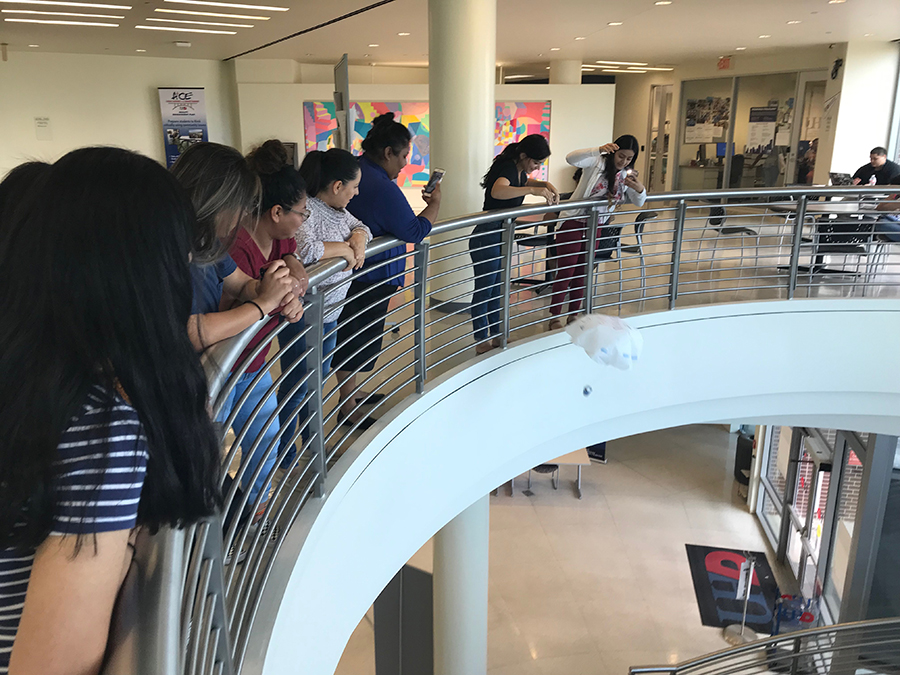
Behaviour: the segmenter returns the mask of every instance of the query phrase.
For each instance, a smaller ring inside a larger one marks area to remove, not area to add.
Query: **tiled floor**
[[[765,551],[774,568],[775,561],[757,522],[737,493],[732,473],[734,438],[719,426],[693,426],[648,434],[609,443],[609,464],[586,466],[583,478],[584,500],[576,499],[570,485],[575,468],[564,469],[559,491],[552,490],[549,476],[534,475],[533,496],[524,496],[525,481],[519,480],[513,497],[504,489],[491,499],[491,516],[488,674],[498,675],[625,675],[629,666],[672,663],[727,647],[718,629],[701,626],[684,545],[688,543]],[[354,632],[336,674],[341,675],[374,675],[374,646],[371,611]],[[431,570],[430,543],[410,563]],[[792,581],[776,569],[782,587],[793,589]]]

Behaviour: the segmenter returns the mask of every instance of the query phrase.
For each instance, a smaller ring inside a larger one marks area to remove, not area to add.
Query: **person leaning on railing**
[[[566,159],[569,164],[583,169],[583,174],[572,197],[573,201],[588,199],[598,199],[596,209],[600,212],[597,224],[596,260],[610,259],[616,244],[614,239],[618,232],[605,227],[617,205],[627,201],[639,207],[643,206],[647,196],[646,190],[637,177],[637,172],[633,170],[640,148],[637,139],[630,135],[623,135],[610,144],[597,148],[590,148],[569,153]],[[552,318],[549,325],[550,330],[562,329],[562,323],[559,318],[568,292],[570,313],[580,312],[585,291],[586,240],[590,235],[586,232],[587,214],[582,210],[569,210],[561,214],[565,221],[555,234],[559,257],[550,309]],[[570,324],[575,318],[573,314],[568,320]]]
[[[239,270],[227,251],[236,236],[243,218],[256,211],[259,195],[259,179],[249,167],[244,157],[234,148],[214,143],[200,143],[190,147],[181,155],[172,168],[172,172],[189,194],[197,216],[191,252],[191,269],[194,294],[188,332],[195,349],[201,351],[215,343],[234,336],[258,322],[262,313],[268,314],[280,308],[283,315],[295,322],[302,313],[302,306],[297,298],[291,298],[292,284],[286,270],[275,271],[261,282]],[[220,311],[223,295],[227,298],[228,310]],[[241,303],[231,308],[235,299]]]
[[[0,319],[0,468],[0,672],[66,675],[98,673],[103,661],[114,603],[133,556],[129,541],[135,527],[181,526],[213,514],[221,500],[217,483],[219,458],[216,436],[207,409],[207,385],[201,365],[186,332],[192,296],[189,260],[195,225],[192,204],[174,177],[152,159],[117,148],[87,148],[73,151],[40,172],[30,187],[20,186],[14,217],[4,216],[0,234],[0,284],[4,306]]]
[[[481,184],[485,191],[484,211],[512,209],[521,206],[526,196],[533,195],[543,198],[549,204],[559,203],[559,193],[551,183],[528,178],[551,154],[548,140],[539,134],[532,134],[515,143],[507,145],[500,154],[495,157]],[[474,292],[472,298],[472,320],[477,354],[481,354],[500,346],[500,301],[502,293],[501,278],[501,259],[502,221],[478,224],[473,231],[473,237],[469,239],[469,247],[474,269]]]
[[[307,154],[300,168],[300,173],[306,183],[310,216],[303,224],[295,236],[298,256],[305,265],[312,264],[324,258],[344,258],[349,267],[318,284],[318,291],[323,292],[326,311],[323,332],[323,377],[328,375],[337,338],[337,322],[343,308],[332,309],[344,300],[350,287],[347,278],[364,264],[366,248],[372,237],[369,228],[347,211],[348,202],[357,194],[361,175],[359,161],[348,151],[336,147],[326,151],[312,151]],[[278,395],[279,404],[288,399],[282,410],[280,421],[282,425],[291,418],[298,419],[302,425],[308,413],[302,404],[308,393],[307,383],[298,385],[306,374],[306,368],[297,365],[288,373],[279,388]],[[282,436],[282,448],[289,444],[295,433],[296,422],[292,421]],[[293,361],[283,356],[282,367],[283,373],[306,352],[304,340],[304,350],[294,354]],[[287,469],[293,463],[296,451],[292,449],[285,457],[283,464]],[[305,444],[309,434],[309,427],[305,425],[300,436]]]
[[[258,175],[261,186],[260,204],[257,218],[245,218],[230,249],[230,254],[240,270],[249,277],[264,280],[270,275],[283,275],[294,286],[305,271],[296,253],[295,235],[309,216],[305,181],[289,160],[286,148],[278,139],[265,142],[247,156],[248,165]],[[252,386],[247,399],[235,414],[232,427],[236,435],[245,434],[241,443],[243,474],[240,487],[249,493],[249,504],[253,504],[259,494],[263,493],[252,522],[259,520],[268,503],[268,487],[278,453],[278,447],[273,445],[280,426],[276,412],[278,398],[270,391],[273,386],[272,373],[267,371],[253,384],[265,364],[269,348],[268,344],[249,364],[228,394],[218,419],[224,421],[233,413],[234,407]],[[242,364],[260,343],[264,342],[279,323],[278,309],[268,313],[257,307],[259,321],[275,314],[254,336],[237,363]],[[264,467],[256,480],[251,482],[252,476],[261,462]],[[297,301],[297,296],[291,291],[288,295],[290,301]],[[246,456],[255,443],[257,447],[251,456]],[[302,317],[302,308],[295,318]]]
[[[394,120],[394,113],[387,113],[375,119],[362,145],[364,153],[360,160],[361,176],[358,195],[351,200],[347,208],[352,215],[367,225],[374,237],[389,236],[410,243],[420,243],[430,232],[439,212],[441,197],[440,183],[431,193],[421,193],[427,206],[416,216],[405,197],[395,180],[407,164],[411,148],[412,135],[406,126]],[[386,252],[371,256],[366,261],[364,268],[392,261],[352,280],[348,294],[349,299],[342,312],[345,320],[340,324],[334,361],[338,368],[337,377],[340,384],[340,420],[365,430],[375,422],[370,418],[360,419],[353,413],[359,402],[377,402],[380,396],[362,392],[352,395],[356,388],[356,371],[369,372],[373,370],[382,344],[383,334],[391,297],[404,282],[403,276],[406,264],[405,247],[399,246]]]

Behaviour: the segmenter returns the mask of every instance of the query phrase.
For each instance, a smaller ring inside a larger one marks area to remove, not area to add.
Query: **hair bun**
[[[247,159],[254,171],[260,174],[268,175],[276,173],[285,167],[288,163],[288,153],[286,148],[280,140],[272,139],[267,141],[253,151],[248,155]]]
[[[395,121],[395,114],[392,112],[387,112],[375,118],[372,123],[373,127],[380,127],[384,125],[388,125]]]

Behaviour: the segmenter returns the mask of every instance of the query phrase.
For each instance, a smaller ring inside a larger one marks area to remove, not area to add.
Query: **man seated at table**
[[[874,231],[885,240],[896,243],[900,242],[900,194],[893,194],[889,199],[879,203],[875,210],[882,212]],[[890,182],[890,185],[896,186],[900,186],[900,174]]]
[[[882,147],[875,147],[870,154],[870,162],[859,168],[853,176],[852,185],[889,185],[891,181],[900,176],[900,165],[887,159],[887,150]],[[872,180],[874,176],[874,183]]]

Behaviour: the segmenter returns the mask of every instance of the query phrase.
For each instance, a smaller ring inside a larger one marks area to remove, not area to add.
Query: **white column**
[[[556,60],[550,62],[550,69],[549,84],[576,84],[580,85],[582,82],[582,60]]]
[[[434,542],[433,592],[434,604],[434,675],[485,675],[487,667],[488,576],[489,548],[489,510],[490,498],[486,495],[462,512],[435,535]]]
[[[429,67],[430,145],[431,167],[446,169],[446,176],[442,184],[443,197],[440,214],[442,219],[480,211],[483,203],[483,189],[478,185],[493,159],[494,125],[494,99],[496,71],[496,0],[429,0]],[[445,286],[472,274],[470,269],[463,274],[442,277],[441,286]],[[460,285],[443,294],[449,297],[463,294],[467,290]],[[453,267],[461,265],[468,258],[462,257],[447,263]],[[444,257],[453,252],[450,248],[441,248],[439,256]],[[467,250],[467,244],[456,245],[453,250]],[[433,267],[434,272],[442,272],[441,265]]]

